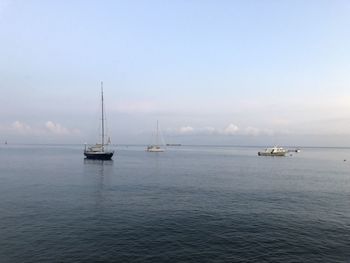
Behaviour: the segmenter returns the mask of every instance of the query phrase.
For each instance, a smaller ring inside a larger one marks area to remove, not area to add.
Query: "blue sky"
[[[349,87],[350,53],[350,2],[346,1],[12,1],[0,0],[0,140],[19,142],[83,143],[94,140],[98,136],[99,83],[103,79],[105,87],[109,132],[114,143],[147,143],[158,118],[167,141],[187,143],[259,145],[273,144],[320,145],[350,145],[350,91]]]

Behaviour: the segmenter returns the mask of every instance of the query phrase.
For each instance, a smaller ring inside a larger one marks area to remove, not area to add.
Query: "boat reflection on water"
[[[82,159],[84,160],[84,164],[100,165],[102,166],[105,165],[111,165],[113,164],[113,160],[112,159],[110,160],[102,160],[94,159],[90,159],[84,158],[86,159]]]
[[[85,169],[84,167],[85,173],[83,174],[92,175],[97,175],[101,177],[110,175],[111,173],[112,175],[112,170],[113,160],[105,160],[89,159],[85,158],[84,160],[83,158]]]
[[[113,160],[104,160],[84,159],[84,180],[86,184],[91,190],[90,194],[90,198],[92,198],[94,206],[95,211],[101,214],[104,212],[104,208],[107,201],[108,187],[111,183],[111,179],[113,172]]]

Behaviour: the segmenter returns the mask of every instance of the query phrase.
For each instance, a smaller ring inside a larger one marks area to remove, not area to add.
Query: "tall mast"
[[[101,82],[101,93],[102,109],[102,137],[101,140],[102,138],[101,142],[102,146],[102,151],[104,151],[104,105],[103,90],[103,82]]]
[[[158,126],[158,121],[157,119],[157,124],[156,137],[156,144],[158,147],[159,143],[158,134],[159,126],[158,128],[159,124]]]

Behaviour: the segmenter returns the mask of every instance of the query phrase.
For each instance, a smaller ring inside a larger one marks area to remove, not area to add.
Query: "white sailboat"
[[[157,121],[156,138],[156,143],[152,145],[148,145],[146,149],[147,152],[163,152],[166,150],[160,146],[159,139],[159,128],[158,119]]]
[[[85,145],[85,147],[84,154],[87,159],[104,160],[109,160],[113,157],[114,151],[109,151],[105,148],[109,143],[110,142],[105,143],[105,127],[104,122],[105,118],[104,113],[104,107],[103,86],[103,82],[101,82],[101,92],[102,110],[101,108],[102,113],[101,126],[101,143],[96,144],[87,148]]]

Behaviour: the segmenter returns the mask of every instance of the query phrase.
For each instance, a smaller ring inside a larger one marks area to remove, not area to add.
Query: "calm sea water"
[[[303,149],[301,153],[282,158],[258,157],[256,148],[214,147],[173,147],[163,154],[145,153],[142,147],[118,147],[114,161],[88,161],[83,159],[82,147],[72,146],[0,146],[0,262],[350,262],[350,149]]]

